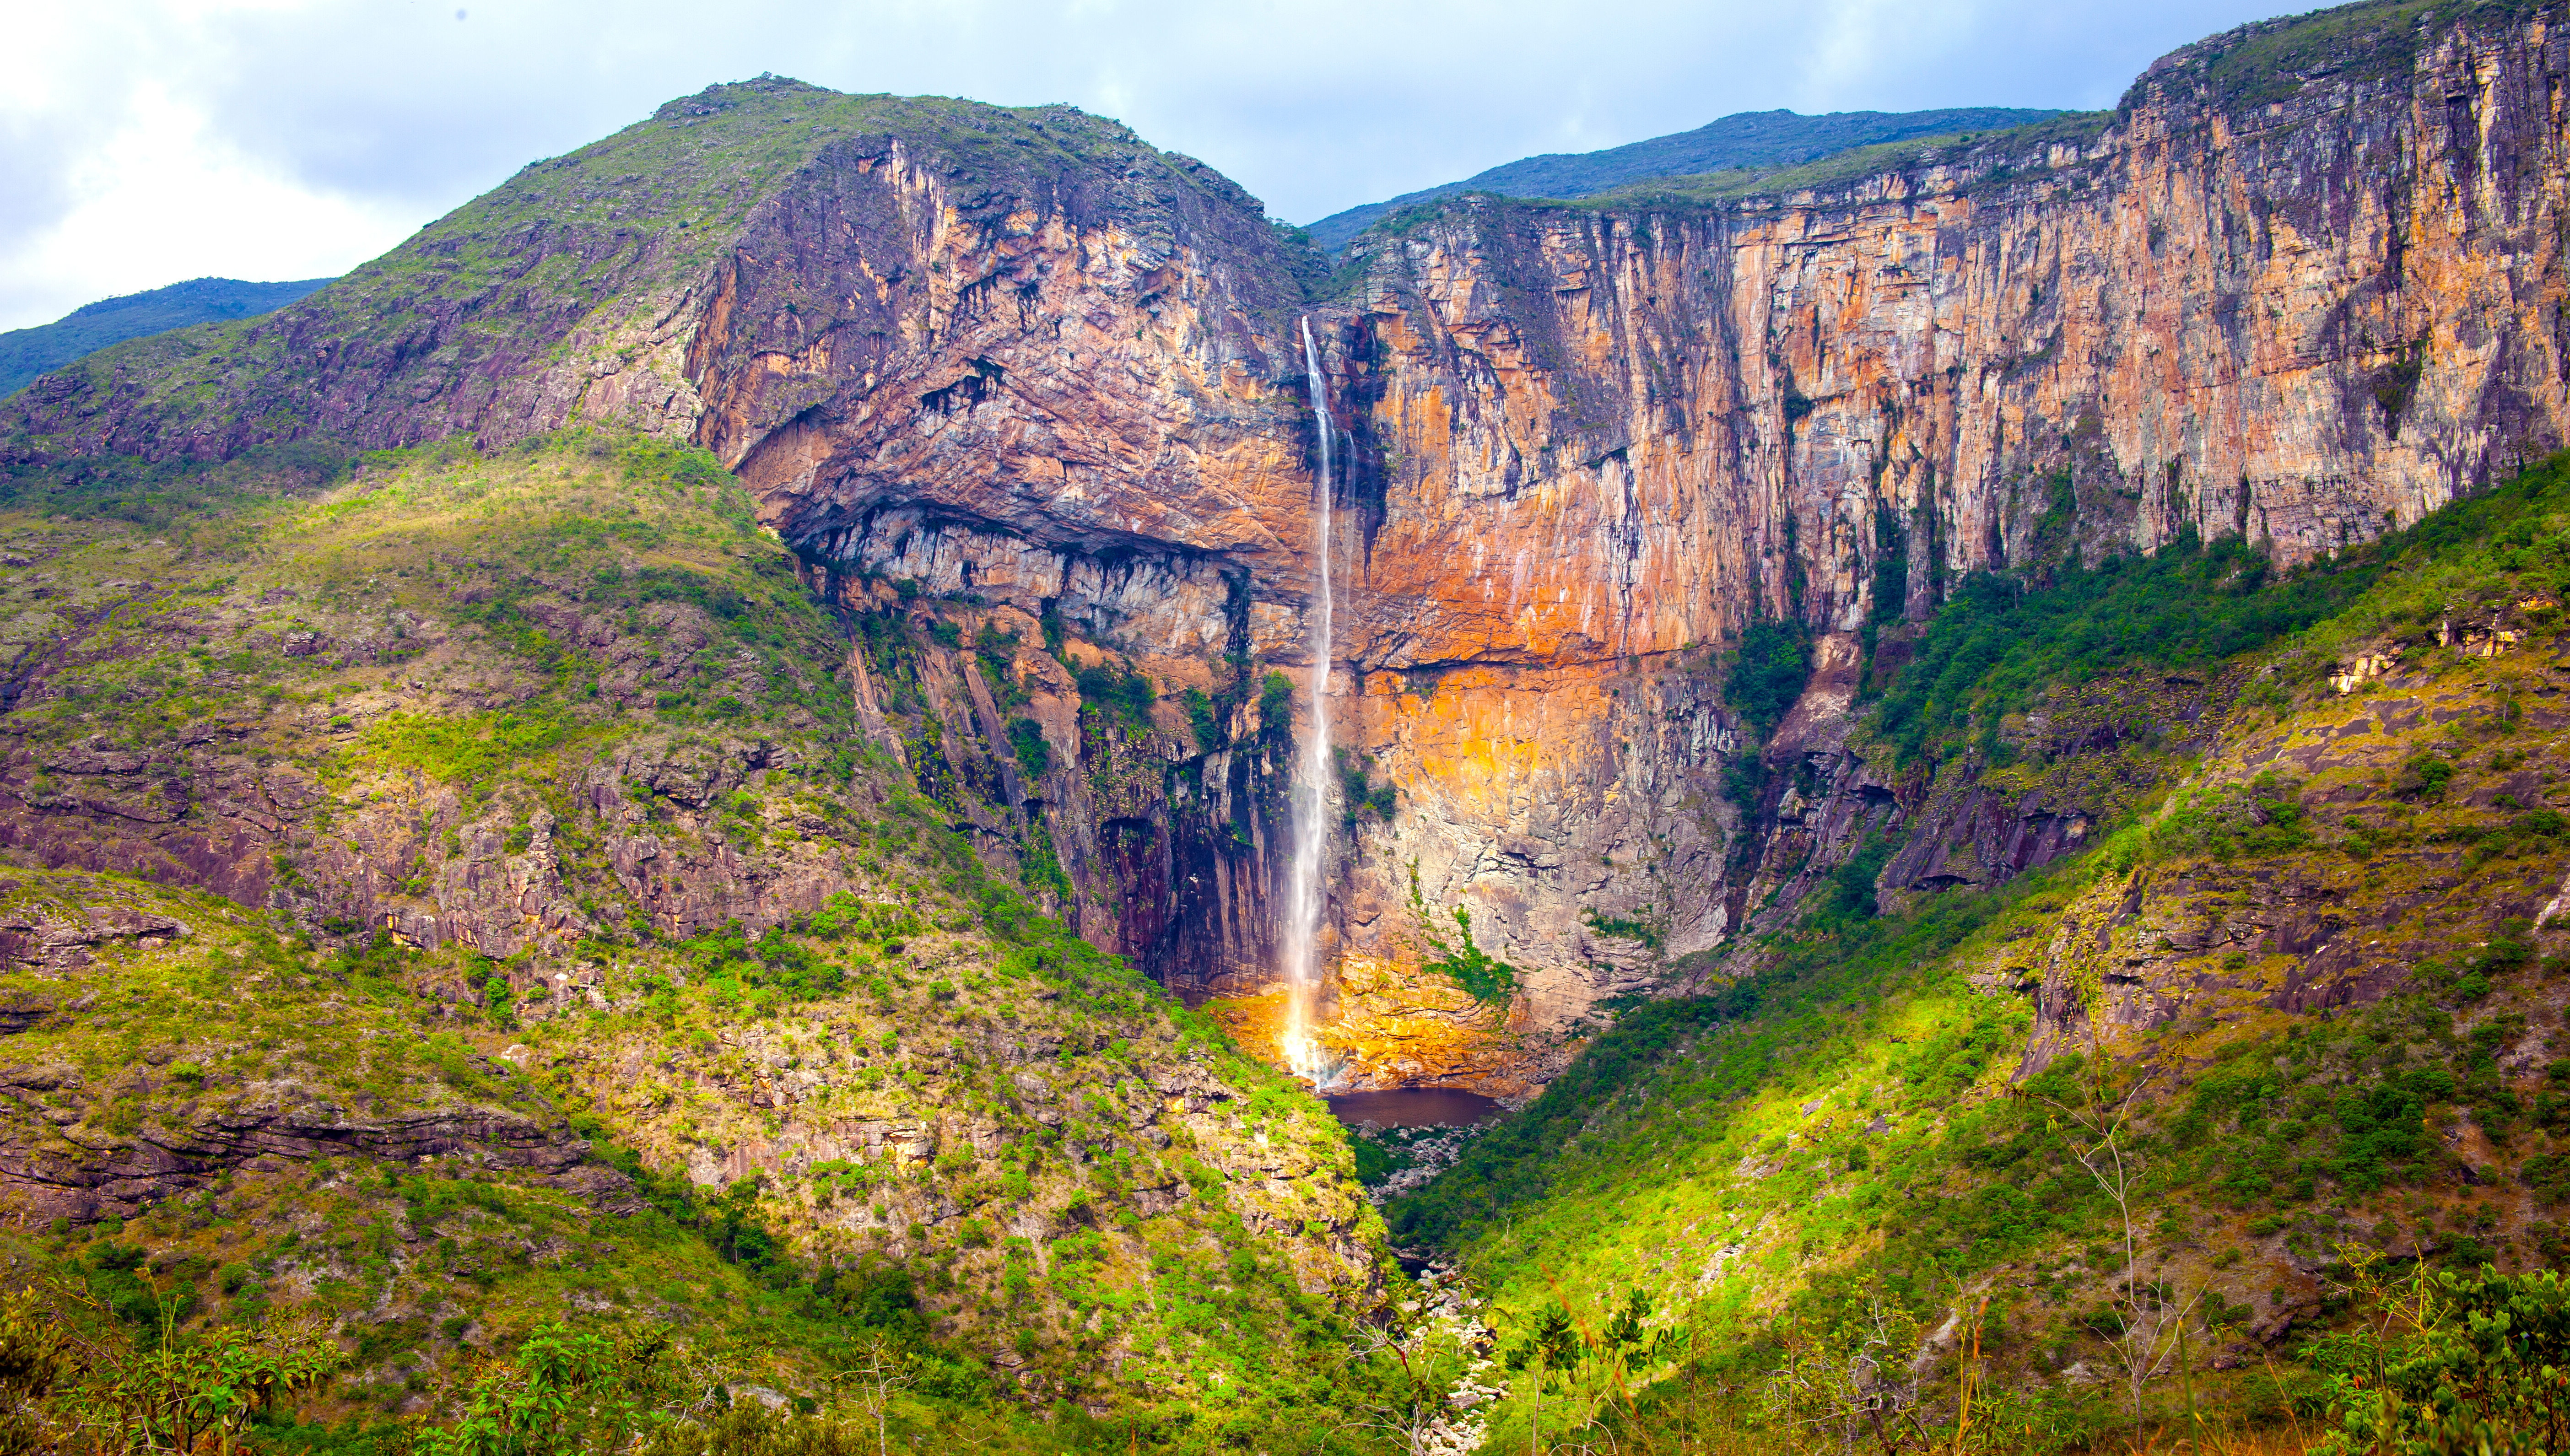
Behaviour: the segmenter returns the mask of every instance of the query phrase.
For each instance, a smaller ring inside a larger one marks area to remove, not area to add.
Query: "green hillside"
[[[1470,191],[1528,198],[1578,199],[1651,179],[1792,168],[1855,149],[1925,137],[2006,130],[2055,116],[2052,111],[2003,108],[1962,108],[1905,113],[1852,112],[1805,116],[1784,110],[1730,115],[1699,129],[1589,153],[1540,155],[1492,168],[1465,180],[1342,210],[1307,225],[1313,240],[1334,252],[1381,219],[1410,206]]]
[[[2346,1418],[2352,1313],[2392,1321],[2398,1278],[2452,1271],[2419,1311],[2555,1294],[2523,1280],[2561,1259],[2570,1098],[2560,1029],[2564,936],[2538,919],[2570,867],[2570,822],[2552,803],[2564,776],[2560,594],[2570,583],[2570,461],[2556,461],[2396,537],[2280,580],[2229,548],[2108,567],[2041,590],[1968,582],[1931,623],[1859,742],[2014,788],[2050,775],[2139,772],[2142,808],[2093,835],[2088,853],[1989,893],[1947,892],[1872,916],[1864,894],[1833,895],[1694,998],[1635,1005],[1529,1108],[1475,1144],[1455,1169],[1386,1209],[1397,1238],[1450,1249],[1490,1288],[1516,1382],[1498,1448],[1544,1419],[1555,1436],[1662,1449],[1851,1409],[1848,1360],[1862,1354],[1924,1377],[1886,1377],[1882,1398],[1935,1440],[1964,1440],[1969,1388],[2006,1445],[2083,1446],[2139,1421],[2174,1435],[2196,1408],[2241,1424]],[[2128,715],[2119,743],[2032,729],[2091,700]],[[2397,651],[2386,676],[2333,683],[2334,663]]]
[[[286,282],[257,282],[208,277],[90,303],[49,324],[0,332],[0,399],[14,393],[38,376],[110,345],[203,322],[237,319],[264,313],[301,298],[330,281],[326,278]]]
[[[1121,124],[1066,107],[1001,108],[952,98],[844,94],[764,75],[679,99],[605,139],[529,167],[301,300],[282,328],[255,318],[203,323],[110,346],[59,370],[57,397],[40,401],[25,392],[0,403],[0,434],[20,458],[86,455],[103,447],[86,435],[103,409],[113,420],[106,451],[157,459],[194,452],[210,433],[229,442],[224,450],[325,437],[343,445],[408,447],[442,439],[456,426],[435,397],[480,373],[516,378],[580,355],[598,365],[631,363],[665,311],[826,149],[872,155],[897,149],[951,187],[962,221],[996,223],[1019,198],[1076,195],[1094,209],[1119,211],[1136,243],[1172,248],[1189,221],[1234,229],[1235,266],[1294,300],[1302,295],[1292,271],[1310,260],[1286,250],[1245,192],[1201,164],[1152,148]]]
[[[730,479],[700,452],[575,435],[513,451],[268,455],[217,468],[117,465],[27,480],[1,524],[0,654],[13,662],[13,867],[1,882],[0,1168],[20,1212],[0,1244],[33,1292],[0,1309],[0,1377],[57,1431],[172,1432],[150,1402],[230,1363],[280,1372],[254,1418],[262,1449],[446,1450],[419,1433],[578,1376],[628,1434],[657,1431],[734,1386],[842,1408],[857,1371],[893,1371],[873,1409],[896,1434],[972,1432],[1009,1450],[1082,1447],[1092,1426],[1173,1450],[1265,1443],[1399,1375],[1351,1343],[1392,1276],[1337,1123],[1204,1019],[1037,912],[854,728],[841,638]],[[276,826],[264,844],[208,835],[224,817]],[[337,909],[371,886],[395,908],[369,922]],[[875,630],[929,634],[942,603]]]

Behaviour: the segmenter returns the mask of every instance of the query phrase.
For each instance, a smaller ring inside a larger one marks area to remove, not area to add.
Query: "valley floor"
[[[2075,854],[1985,887],[1893,890],[1890,842],[1809,858],[1755,936],[1665,967],[1666,996],[1628,1001],[1528,1103],[1473,1129],[1341,1125],[1209,1018],[1064,929],[824,685],[845,663],[773,554],[686,457],[575,439],[507,457],[402,456],[162,535],[64,511],[2,523],[19,684],[0,781],[0,1175],[18,1290],[0,1313],[0,1386],[19,1447],[312,1451],[848,1450],[953,1441],[1020,1450],[1701,1450],[2418,1449],[2557,1432],[2570,1072],[2563,1036],[2570,677],[2557,593],[2570,571],[2570,467],[2551,464],[2330,568],[2273,582],[2211,549],[1975,596],[1897,632],[1915,665],[2008,644],[1923,701],[1892,680],[1852,747],[1920,769],[1928,794],[2050,796],[2095,826]],[[2101,672],[2070,649],[2096,621],[2188,616]]]

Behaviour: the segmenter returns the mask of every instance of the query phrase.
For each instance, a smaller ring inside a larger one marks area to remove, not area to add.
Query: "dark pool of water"
[[[1334,1116],[1350,1125],[1368,1121],[1389,1126],[1448,1126],[1477,1124],[1499,1116],[1503,1110],[1494,1099],[1465,1091],[1439,1088],[1404,1088],[1328,1095],[1326,1099]]]

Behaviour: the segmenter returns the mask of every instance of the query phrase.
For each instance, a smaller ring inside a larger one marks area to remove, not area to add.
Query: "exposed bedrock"
[[[1643,987],[1844,857],[1868,828],[1936,821],[1891,869],[1893,886],[1998,879],[2076,848],[2099,806],[1900,784],[1847,750],[1858,628],[1874,612],[1923,614],[1959,573],[2240,531],[2289,563],[2403,524],[2563,439],[2561,42],[2543,22],[2430,37],[2410,75],[2316,79],[2279,104],[2226,112],[2186,51],[2157,66],[2106,131],[2020,154],[1980,149],[1834,190],[1709,209],[1600,211],[1482,201],[1365,248],[1368,271],[1355,305],[1323,310],[1338,427],[1356,445],[1340,613],[1340,735],[1401,793],[1389,823],[1359,818],[1341,856],[1332,917],[1342,955],[1368,964],[1417,960],[1410,873],[1430,909],[1469,905],[1477,939],[1528,973],[1524,1023],[1559,1026],[1604,994]],[[1029,223],[1019,251],[972,243],[992,296],[1042,299],[954,324],[896,394],[854,387],[738,452],[782,529],[855,567],[1065,613],[1171,685],[1219,686],[1228,642],[1301,674],[1311,434],[1262,299],[1183,252],[1173,274],[1111,267],[1119,246]],[[1822,634],[1813,696],[1765,749],[1777,774],[1745,829],[1719,778],[1743,731],[1719,701],[1708,648],[1758,612],[1798,615]],[[1251,979],[1264,963],[1245,941],[1225,975]],[[1597,917],[1647,927],[1648,937],[1599,933]]]
[[[1361,281],[1331,304],[1303,303],[1309,265],[1229,182],[1076,113],[992,111],[977,123],[1015,163],[954,163],[951,144],[859,127],[812,142],[704,264],[557,328],[565,343],[458,372],[431,338],[338,414],[388,444],[470,427],[488,445],[586,417],[692,437],[733,466],[824,588],[852,610],[944,615],[1020,635],[1007,652],[927,646],[918,672],[959,806],[996,855],[1049,834],[1080,928],[1190,993],[1253,991],[1271,979],[1287,757],[1257,731],[1263,674],[1307,682],[1314,440],[1293,322],[1311,313],[1348,455],[1333,687],[1349,767],[1398,797],[1350,807],[1335,849],[1328,937],[1347,1025],[1450,1025],[1446,1046],[1352,1043],[1361,1071],[1500,1086],[1543,1074],[1502,1032],[1552,1032],[1793,903],[1872,831],[1928,824],[1886,871],[1886,889],[1999,879],[2076,847],[2102,804],[1899,777],[1849,742],[1866,621],[1923,616],[1958,575],[2238,532],[2290,563],[2376,536],[2563,442],[2570,377],[2562,16],[2549,7],[2442,22],[2272,86],[2244,88],[2214,63],[2261,28],[2170,55],[2105,123],[1958,144],[1822,189],[1696,205],[1562,206],[1464,198],[1406,231],[1360,239]],[[65,449],[177,453],[208,437],[126,378],[61,375],[12,402],[13,426]],[[1763,746],[1720,699],[1718,650],[1756,615],[1796,616],[1815,631],[1819,666],[1808,697]],[[1524,994],[1505,1019],[1421,984],[1417,905],[1442,928],[1466,906],[1478,944],[1520,969]],[[1142,732],[1104,729],[1073,674],[1106,655],[1217,703],[1212,735],[1165,695]],[[329,291],[276,317],[323,360],[315,394],[349,400],[312,336]],[[1754,750],[1771,770],[1746,807],[1725,790],[1725,769]],[[1010,743],[1013,719],[1036,722],[1051,752],[1041,774]],[[887,749],[914,756],[883,702],[868,707]]]

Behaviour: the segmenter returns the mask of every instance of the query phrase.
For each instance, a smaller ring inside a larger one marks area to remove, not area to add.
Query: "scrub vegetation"
[[[1371,1449],[1364,1422],[1412,1377],[1358,1331],[1386,1297],[1380,1223],[1360,1196],[1348,1140],[1322,1107],[1145,979],[1047,918],[856,726],[844,674],[850,634],[711,459],[681,447],[580,433],[505,452],[276,453],[211,469],[116,463],[18,480],[0,531],[0,649],[14,658],[11,753],[0,777],[20,847],[0,885],[0,1118],[20,1196],[56,1212],[0,1234],[32,1293],[0,1314],[0,1371],[22,1420],[124,1451],[210,1432],[275,1451],[596,1450],[712,1425],[781,1450],[837,1450],[960,1432],[1007,1449],[1250,1447],[1336,1410],[1334,1449]],[[1109,718],[1149,702],[1120,677],[1101,692]],[[155,1427],[135,1410],[197,1411]]]
[[[1397,1240],[1450,1249],[1492,1293],[1511,1388],[1492,1435],[1669,1450],[1739,1439],[2045,1450],[2172,1439],[2426,1451],[2551,1427],[2563,1348],[2553,1268],[2569,1249],[2570,1081],[2560,987],[2570,947],[2537,919],[2570,864],[2570,823],[2544,803],[2561,777],[2557,600],[2570,578],[2570,464],[2558,460],[2336,562],[2273,578],[2232,542],[2025,582],[1959,582],[1862,732],[1955,770],[2022,774],[2079,756],[2032,725],[2103,673],[2125,685],[2211,678],[2213,708],[2078,856],[1987,890],[1924,895],[1890,913],[1824,897],[1697,998],[1636,1003],[1528,1108],[1473,1141],[1452,1169],[1386,1207]],[[2309,916],[2314,936],[2348,946],[2326,992],[2273,932]]]

